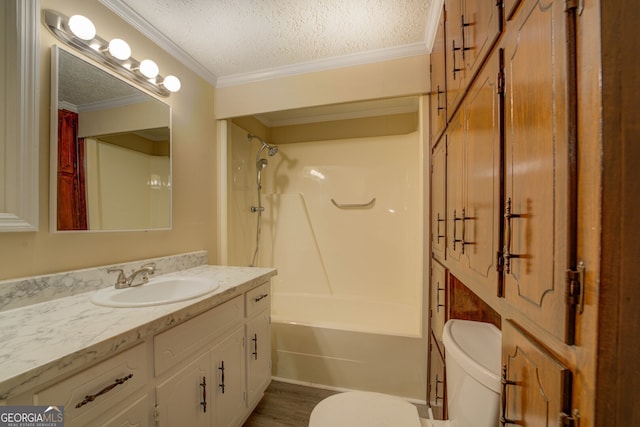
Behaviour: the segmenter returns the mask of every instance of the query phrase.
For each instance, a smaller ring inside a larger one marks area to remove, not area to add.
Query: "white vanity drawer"
[[[65,425],[85,425],[104,411],[118,404],[126,398],[144,387],[149,377],[146,360],[146,345],[142,343],[77,374],[67,378],[33,395],[34,405],[57,405],[64,406]]]
[[[243,319],[243,303],[242,296],[238,296],[233,299],[218,306],[196,317],[159,334],[154,337],[154,357],[155,375],[159,376],[178,363],[193,354],[200,348],[210,343],[220,335],[234,325],[240,323]]]
[[[265,309],[270,307],[270,297],[271,291],[270,286],[270,282],[267,282],[251,290],[246,293],[246,316],[249,317]]]

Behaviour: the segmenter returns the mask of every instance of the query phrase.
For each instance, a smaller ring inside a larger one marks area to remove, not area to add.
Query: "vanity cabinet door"
[[[536,427],[567,425],[561,421],[570,414],[571,402],[571,389],[572,373],[560,362],[533,339],[515,323],[508,320],[503,323],[502,334],[502,346],[503,378],[501,414],[507,425],[514,425]]]
[[[161,427],[188,426],[210,426],[212,410],[211,399],[212,391],[217,387],[216,380],[217,376],[210,376],[210,355],[208,351],[191,360],[184,364],[182,368],[177,370],[165,379],[159,382],[156,388],[157,425]]]
[[[462,53],[463,63],[469,83],[481,68],[484,62],[499,36],[502,28],[502,6],[500,1],[493,0],[489,1],[485,0],[462,0],[461,16],[452,17],[453,20],[450,25],[458,26],[462,35]]]
[[[247,382],[248,404],[251,408],[261,397],[271,380],[271,341],[270,310],[265,310],[248,320],[247,325],[247,346],[246,350],[247,364]]]
[[[567,84],[568,80],[565,2],[560,0],[523,0],[512,20],[507,23],[503,41],[505,68],[505,180],[504,261],[504,295],[508,303],[558,338],[567,341],[570,334],[570,322],[565,303],[565,271],[568,267],[567,251],[568,169]]]
[[[446,87],[447,91],[446,100],[446,111],[448,119],[451,120],[464,95],[467,78],[467,71],[464,66],[464,60],[462,56],[462,33],[460,23],[462,12],[462,0],[445,0],[445,11],[446,15],[445,24],[445,47]]]
[[[240,327],[212,349],[211,354],[212,380],[211,391],[213,398],[213,425],[218,427],[233,426],[239,425],[245,414],[246,407],[245,396],[245,372],[244,341],[244,328]]]

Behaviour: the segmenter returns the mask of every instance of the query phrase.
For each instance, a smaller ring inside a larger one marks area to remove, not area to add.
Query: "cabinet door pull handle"
[[[98,397],[110,391],[119,385],[124,383],[134,376],[130,374],[121,378],[117,378],[112,384],[104,388],[97,393],[92,395],[87,395],[84,400],[74,407],[79,408],[93,401]]]
[[[462,51],[462,58],[464,62],[465,56],[465,51],[471,50],[471,48],[466,46],[465,31],[465,27],[471,26],[471,23],[465,23],[464,14],[462,14],[461,17],[461,24],[462,42],[462,46],[460,50]]]
[[[440,215],[438,211],[437,216],[437,225],[436,229],[437,239],[437,243],[440,243],[440,239],[443,238],[445,238],[445,235],[441,234],[440,233],[440,222],[445,222],[445,228],[446,226],[446,218],[440,218]]]
[[[200,384],[200,387],[202,387],[202,401],[199,403],[201,404],[203,408],[203,412],[207,413],[206,412],[207,408],[206,393],[206,377],[203,376],[202,381]]]
[[[437,114],[439,115],[441,110],[442,110],[446,109],[440,105],[440,95],[444,93],[444,91],[441,91],[439,85],[437,85]]]
[[[502,367],[501,380],[501,384],[502,388],[501,393],[501,415],[499,420],[501,427],[503,427],[508,424],[517,424],[516,420],[513,420],[506,418],[506,405],[507,401],[506,394],[506,390],[507,386],[516,385],[516,381],[511,381],[507,379],[507,367],[504,363]]]
[[[440,381],[438,377],[438,374],[436,374],[435,385],[435,405],[437,405],[439,400],[444,400],[444,397],[440,397],[438,392],[438,388],[439,384],[444,384],[444,381]]]
[[[445,291],[445,288],[441,288],[440,285],[440,284],[438,280],[436,287],[436,311],[439,312],[440,308],[441,307],[445,307],[445,304],[441,304],[440,299],[440,293],[441,291]]]
[[[221,372],[221,382],[219,385],[222,394],[226,393],[225,392],[225,373],[224,360],[221,361],[221,366],[218,368]]]
[[[456,210],[454,210],[453,215],[453,250],[456,251],[456,243],[461,243],[461,253],[464,254],[465,252],[465,245],[469,244],[470,242],[465,241],[465,236],[466,232],[465,221],[471,219],[470,217],[466,217],[465,208],[462,208],[462,217],[457,217]],[[456,239],[456,221],[462,221],[462,239]]]
[[[258,341],[257,334],[254,334],[254,336],[252,339],[252,340],[254,343],[254,350],[252,353],[253,357],[254,355],[254,360],[257,360],[258,358]]]
[[[461,71],[465,68],[458,68],[456,65],[456,51],[462,50],[462,48],[460,47],[456,47],[456,45],[455,40],[452,40],[452,54],[453,62],[452,60],[453,68],[452,66],[453,75],[453,79],[456,80],[456,78],[457,72]]]
[[[504,239],[503,252],[503,269],[506,274],[510,274],[510,259],[514,258],[518,258],[521,256],[517,255],[511,254],[511,218],[518,218],[522,215],[518,214],[511,214],[511,198],[509,197],[506,202],[504,211],[505,227]]]

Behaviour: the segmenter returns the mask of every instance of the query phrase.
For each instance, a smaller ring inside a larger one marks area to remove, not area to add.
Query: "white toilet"
[[[501,333],[494,325],[480,322],[452,319],[445,324],[443,334],[446,362],[446,382],[449,419],[445,421],[421,419],[415,406],[405,400],[392,396],[379,393],[354,391],[333,395],[320,402],[313,410],[308,427],[495,427],[498,423],[500,385]]]

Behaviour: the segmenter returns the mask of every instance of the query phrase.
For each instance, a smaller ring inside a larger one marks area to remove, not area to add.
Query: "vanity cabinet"
[[[47,384],[2,403],[10,405],[60,405],[65,407],[65,426],[105,425],[112,426],[132,425],[143,426],[198,426],[227,427],[240,426],[260,400],[271,379],[270,298],[270,282],[264,282],[200,314],[161,332],[143,339],[140,343],[86,369]]]

